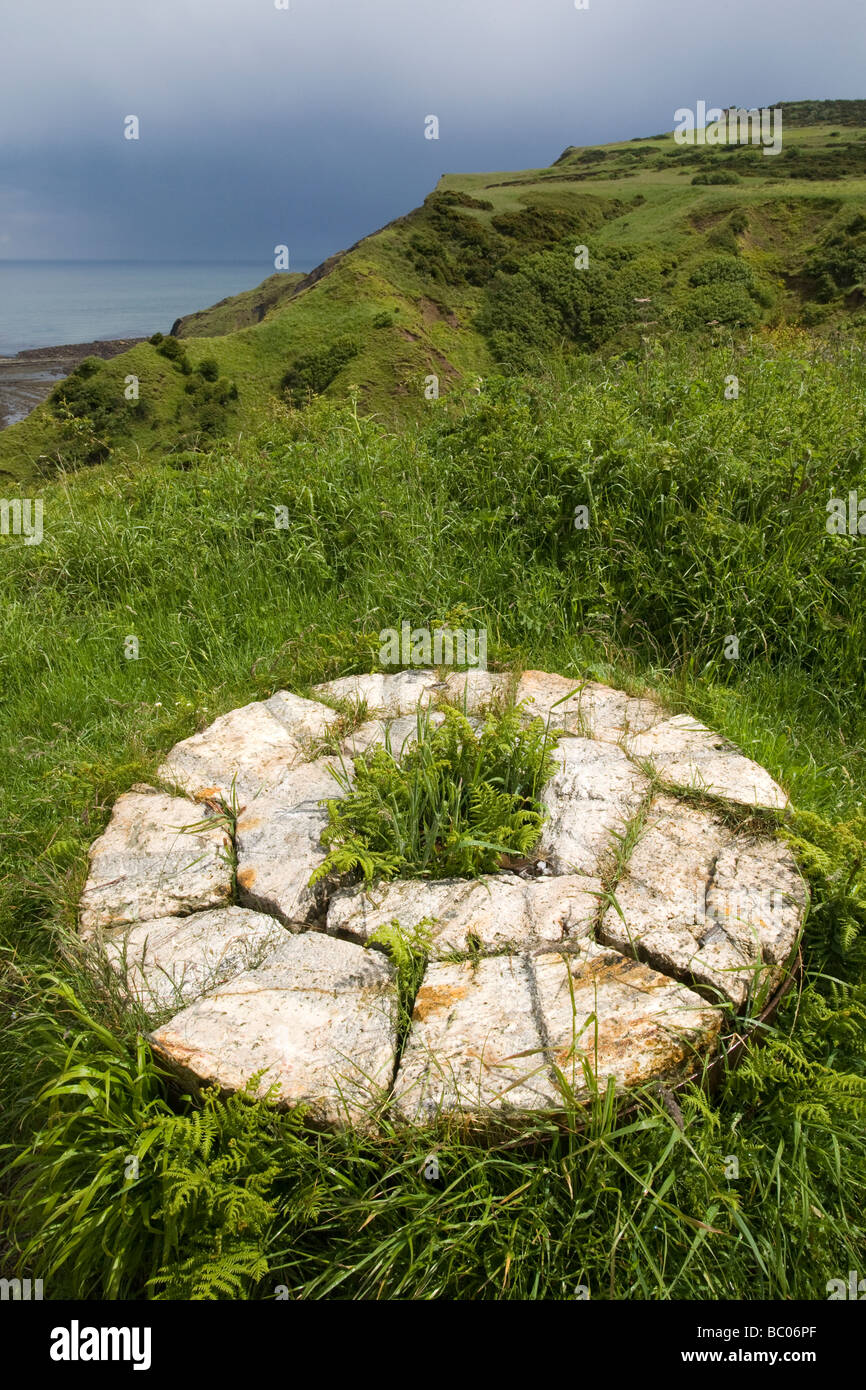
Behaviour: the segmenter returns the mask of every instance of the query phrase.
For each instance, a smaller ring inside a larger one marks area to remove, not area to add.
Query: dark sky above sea
[[[508,169],[549,164],[570,144],[589,144],[670,130],[678,107],[769,104],[784,99],[866,97],[866,16],[860,0],[593,0],[581,11],[572,0],[288,0],[288,10],[275,7],[283,0],[74,0],[0,0],[0,258],[272,260],[275,244],[288,244],[293,265],[309,266],[419,203],[443,172]],[[124,119],[138,116],[140,139],[124,139]],[[438,116],[440,139],[424,139],[426,116]]]

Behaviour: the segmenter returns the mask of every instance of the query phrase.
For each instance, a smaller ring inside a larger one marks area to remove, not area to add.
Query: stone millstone
[[[363,1123],[365,1115],[385,1099],[395,1067],[397,998],[394,968],[382,955],[314,932],[292,937],[255,970],[243,973],[207,995],[150,1035],[156,1053],[187,1085],[216,1084],[230,1091],[241,1091],[254,1074],[261,1073],[256,1094],[273,1093],[281,1105],[306,1104],[313,1121],[328,1126]]]
[[[394,1119],[417,1126],[449,1115],[483,1128],[530,1128],[533,1113],[560,1114],[612,1081],[618,1090],[697,1075],[716,1049],[722,1021],[733,1012],[752,1018],[787,975],[809,899],[791,852],[762,819],[723,804],[782,814],[788,798],[767,772],[695,719],[666,712],[655,700],[556,673],[412,670],[347,677],[316,687],[313,700],[283,691],[224,715],[171,750],[160,769],[163,790],[138,787],[118,799],[106,830],[93,846],[79,924],[154,1021],[153,1047],[184,1085],[242,1091],[253,1077],[284,1106],[304,1104],[317,1125],[369,1127],[389,1104]],[[547,817],[535,850],[478,880],[398,880],[365,887],[335,875],[309,882],[324,861],[327,805],[352,785],[355,762],[388,742],[396,758],[416,740],[420,714],[436,725],[448,705],[464,712],[473,726],[514,702],[524,720],[541,719],[555,738],[555,770],[540,795]],[[430,945],[409,1022],[398,1009],[398,979],[378,933],[394,926]]]

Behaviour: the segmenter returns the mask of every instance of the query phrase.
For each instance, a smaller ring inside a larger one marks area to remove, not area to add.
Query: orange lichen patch
[[[221,795],[221,789],[215,786],[200,789],[195,792],[193,799],[197,802],[206,802],[209,800],[217,798]]]
[[[458,1000],[466,996],[469,986],[430,986],[421,988],[416,998],[413,1014],[413,1019],[417,1021],[423,1021],[428,1017],[450,1007]]]
[[[238,873],[237,878],[238,885],[245,890],[251,889],[256,877],[256,869],[249,868]]]

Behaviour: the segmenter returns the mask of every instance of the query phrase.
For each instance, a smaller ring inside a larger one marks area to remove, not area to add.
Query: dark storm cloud
[[[861,0],[781,0],[694,4],[692,0],[592,0],[588,11],[577,11],[572,0],[290,0],[290,10],[277,10],[273,0],[78,0],[31,0],[3,18],[0,94],[0,257],[258,258],[280,241],[290,244],[295,265],[310,264],[418,203],[444,171],[515,168],[550,163],[567,144],[592,143],[672,128],[674,109],[697,102],[761,104],[785,98],[863,96],[864,37]],[[141,140],[123,140],[123,117],[140,117]],[[440,140],[423,139],[423,120],[430,113],[440,118]]]

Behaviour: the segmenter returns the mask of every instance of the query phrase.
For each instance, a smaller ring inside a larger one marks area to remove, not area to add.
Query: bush
[[[632,256],[622,252],[593,253],[588,268],[576,271],[571,244],[553,251],[538,252],[526,258],[519,273],[510,275],[499,272],[488,286],[476,322],[480,331],[487,337],[496,360],[514,371],[529,366],[533,358],[564,343],[595,349],[611,339],[620,328],[634,321],[634,295],[649,280],[654,287],[661,275],[659,264],[649,259],[643,271],[637,270]]]
[[[284,375],[281,385],[294,405],[304,404],[310,395],[322,393],[336,377],[344,366],[359,353],[359,344],[349,337],[341,337],[330,345],[301,357]]]
[[[204,358],[200,361],[196,370],[206,381],[215,382],[219,376],[219,365],[215,358]]]
[[[171,362],[175,368],[184,374],[189,374],[192,369],[186,353],[185,347],[176,337],[169,335],[155,334],[148,341],[156,347],[157,352]]]
[[[728,185],[741,183],[741,178],[731,170],[718,170],[720,171],[698,173],[691,180],[691,185]]]
[[[838,230],[830,232],[813,251],[805,265],[806,274],[816,281],[816,297],[823,302],[831,300],[843,291],[860,285],[866,278],[866,217],[858,213]]]

